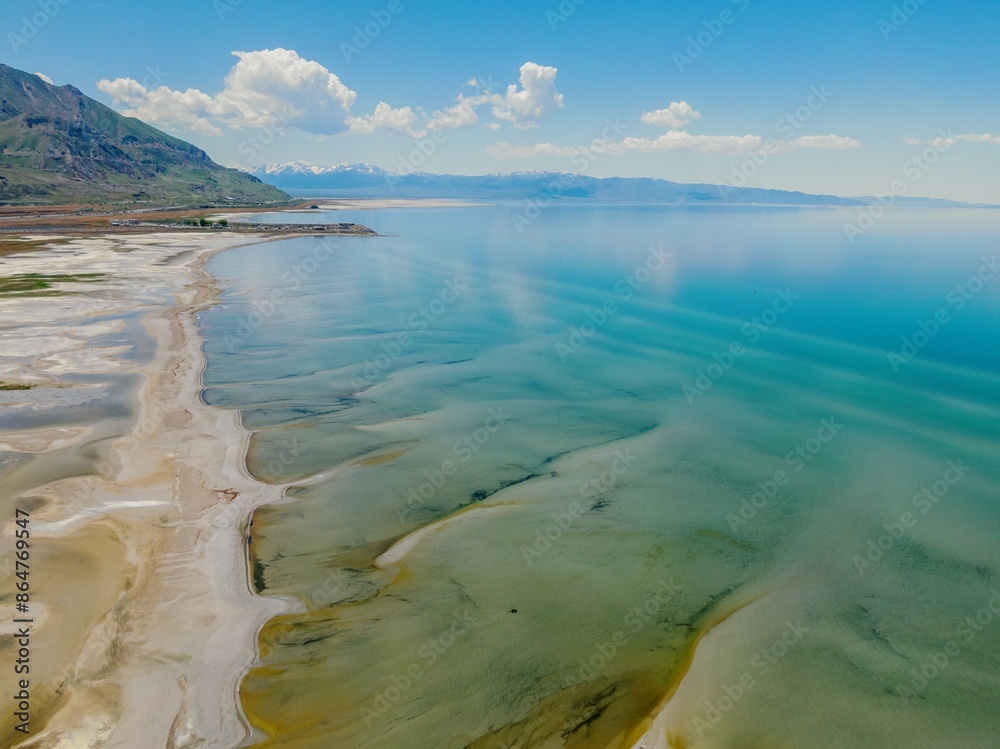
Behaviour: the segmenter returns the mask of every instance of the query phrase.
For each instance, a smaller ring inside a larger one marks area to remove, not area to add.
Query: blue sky
[[[580,171],[596,176],[638,176],[854,195],[888,191],[900,183],[905,195],[1000,203],[1000,6],[991,0],[846,0],[838,3],[783,0],[715,0],[614,3],[603,0],[514,0],[502,4],[385,0],[344,0],[334,3],[251,0],[6,0],[2,62],[46,75],[201,146],[217,161],[233,166],[300,160],[323,164],[366,162],[387,168],[462,173],[528,170]],[[429,157],[411,157],[422,141]]]

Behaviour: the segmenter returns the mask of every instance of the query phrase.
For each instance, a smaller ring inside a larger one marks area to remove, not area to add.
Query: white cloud
[[[345,121],[351,133],[370,134],[380,130],[396,134],[408,135],[412,137],[421,137],[427,134],[425,130],[415,129],[414,126],[417,120],[417,115],[411,107],[404,107],[395,109],[385,102],[380,101],[373,114],[356,117],[348,117]]]
[[[515,128],[524,129],[535,127],[551,112],[564,107],[564,96],[556,90],[557,68],[538,65],[527,61],[520,69],[520,87],[512,83],[503,95],[489,91],[476,96],[468,97],[460,94],[452,106],[434,111],[425,126],[429,129],[454,129],[475,124],[480,120],[476,109],[488,105],[492,106],[492,114],[498,120],[512,124]],[[467,82],[466,86],[477,86],[484,83],[475,78]],[[496,129],[497,123],[489,123],[490,129]]]
[[[701,119],[701,113],[695,110],[685,101],[673,102],[666,108],[643,113],[640,119],[646,124],[676,128],[680,128],[692,121]]]
[[[619,155],[636,152],[643,153],[682,151],[702,153],[745,153],[766,149],[773,153],[804,148],[827,150],[838,150],[856,148],[862,144],[857,140],[836,135],[818,136],[806,136],[792,140],[778,141],[755,135],[731,136],[696,135],[684,131],[672,130],[656,139],[628,137],[620,141],[606,140],[597,140],[586,146],[559,146],[549,143],[542,143],[526,146],[516,146],[509,143],[496,144],[488,149],[491,154],[501,159],[530,158],[542,156],[570,157],[580,154],[605,153]]]
[[[211,97],[195,89],[189,89],[184,92],[171,90],[164,86],[149,90],[133,79],[120,78],[113,81],[103,80],[98,83],[100,90],[112,97],[116,107],[127,105],[122,111],[125,116],[136,117],[154,126],[178,129],[210,136],[221,136],[224,132],[205,116],[214,109],[215,103]]]
[[[466,97],[460,94],[457,98],[457,104],[442,110],[435,110],[426,125],[429,130],[455,129],[478,123],[478,116],[475,109],[483,103],[483,97]]]
[[[927,145],[934,148],[945,149],[949,148],[960,142],[977,143],[988,143],[1000,145],[1000,136],[995,136],[989,133],[977,134],[969,134],[951,135],[950,130],[941,136],[927,141],[921,141],[920,139],[909,137],[903,139],[907,145],[914,146]]]
[[[393,107],[381,100],[372,114],[354,116],[351,111],[358,95],[344,84],[338,76],[319,63],[301,58],[296,51],[279,48],[249,52],[233,51],[238,60],[225,79],[222,92],[212,95],[194,88],[181,91],[162,86],[151,90],[131,77],[98,81],[98,86],[125,115],[137,117],[155,126],[214,136],[223,136],[225,127],[233,130],[262,129],[298,131],[322,137],[347,132],[366,135],[380,131],[420,138],[430,129],[455,129],[479,123],[478,108],[491,106],[493,117],[521,129],[536,126],[546,115],[563,106],[563,97],[554,87],[558,69],[527,62],[520,67],[520,84],[511,84],[503,95],[487,89],[471,98],[460,94],[454,104],[426,115],[421,107]],[[474,77],[465,84],[480,86],[484,82]]]
[[[520,89],[515,85],[510,85],[506,95],[494,103],[493,114],[498,119],[508,121],[518,128],[528,128],[537,126],[542,119],[553,111],[564,106],[564,96],[556,90],[557,68],[539,65],[527,61],[520,69]]]
[[[580,146],[559,146],[549,143],[542,143],[526,146],[520,146],[505,142],[490,145],[487,149],[489,153],[497,158],[504,159],[532,158],[542,156],[551,156],[568,158],[588,152],[588,147]]]
[[[131,78],[98,81],[98,88],[113,98],[116,106],[125,106],[124,114],[137,117],[154,125],[179,128],[209,135],[222,135],[221,125],[237,130],[252,128],[293,129],[320,135],[331,135],[347,129],[346,121],[357,94],[344,85],[337,76],[318,63],[301,58],[295,51],[279,49],[251,52],[233,52],[239,59],[226,77],[223,91],[213,96],[195,89],[180,91],[163,86],[150,90]]]
[[[846,150],[858,148],[862,145],[860,141],[849,137],[833,135],[821,135],[817,136],[803,136],[786,142],[795,147],[820,149],[821,150]]]
[[[45,74],[40,72],[36,72],[35,75],[42,79],[45,82],[53,86],[53,81],[50,77]]]
[[[332,134],[344,130],[344,121],[356,99],[356,93],[344,85],[339,78],[318,62],[305,60],[292,50],[276,49],[248,53],[236,52],[239,61],[226,78],[225,90],[221,96],[235,105],[238,110],[236,124],[252,127],[273,125],[275,120],[284,121],[298,129],[317,134]]]
[[[938,137],[927,142],[928,145],[934,148],[944,150],[952,147],[958,143],[957,139],[955,138]]]
[[[959,141],[979,143],[990,143],[1000,145],[1000,136],[996,136],[986,133],[988,134],[967,134],[954,136],[955,140]]]
[[[509,143],[497,143],[487,150],[500,159],[531,158],[542,156],[571,157],[578,155],[672,152],[725,153],[733,154],[763,151],[774,154],[804,148],[822,150],[843,150],[861,147],[860,140],[836,135],[803,136],[792,139],[778,140],[757,135],[709,135],[693,134],[679,128],[690,122],[701,118],[701,114],[685,101],[671,103],[667,108],[643,113],[640,120],[645,124],[667,126],[672,129],[654,139],[632,136],[618,140],[614,138],[594,140],[591,144],[578,146],[558,146],[547,142],[518,147]]]
[[[654,140],[644,138],[630,137],[623,139],[619,149],[612,150],[647,152],[674,151],[692,151],[704,153],[735,153],[753,151],[763,147],[764,141],[763,137],[751,135],[731,136],[693,135],[685,131],[671,130]]]

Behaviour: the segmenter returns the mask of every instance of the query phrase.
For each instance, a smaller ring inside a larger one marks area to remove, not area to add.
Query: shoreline
[[[255,507],[281,499],[285,487],[258,483],[245,466],[250,437],[237,412],[207,406],[202,400],[205,357],[196,314],[216,303],[219,290],[205,266],[219,252],[278,239],[274,237],[214,237],[215,241],[165,233],[143,238],[149,275],[173,287],[153,310],[140,312],[139,323],[155,345],[151,359],[137,367],[119,352],[103,359],[99,371],[140,377],[134,396],[137,406],[126,432],[105,440],[106,456],[98,468],[105,476],[81,474],[32,487],[22,494],[46,499],[32,515],[32,536],[40,557],[54,565],[70,565],[75,555],[115,560],[121,590],[109,592],[91,614],[91,629],[70,642],[70,624],[79,612],[46,596],[46,586],[69,570],[40,568],[36,574],[38,610],[46,612],[33,633],[38,653],[51,647],[55,656],[51,664],[39,660],[32,735],[10,744],[24,749],[45,746],[171,746],[236,747],[254,736],[238,695],[241,681],[258,658],[258,633],[269,619],[301,608],[298,600],[257,596],[251,586],[246,530]],[[35,463],[69,448],[90,451],[93,425],[80,429],[0,430],[0,441],[30,449]],[[6,257],[4,265],[31,266],[48,252]],[[119,304],[119,315],[139,305],[139,291]],[[82,567],[93,587],[109,575]],[[95,341],[83,340],[76,355],[87,355]],[[75,319],[82,326],[94,313],[85,308]],[[22,374],[30,374],[38,360],[29,356]],[[108,270],[128,275],[127,260]],[[86,244],[110,245],[111,238],[83,240]],[[25,309],[33,300],[3,300]],[[46,387],[25,395],[46,398]],[[61,332],[68,320],[50,326]]]

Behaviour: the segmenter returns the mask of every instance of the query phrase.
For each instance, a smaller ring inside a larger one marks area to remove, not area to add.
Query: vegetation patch
[[[53,284],[60,283],[93,283],[105,280],[104,274],[97,273],[79,274],[59,274],[55,275],[31,273],[4,277],[0,277],[0,297],[29,297],[57,295],[61,292],[52,289]]]
[[[34,385],[20,384],[11,384],[0,382],[0,391],[24,391],[33,389]]]
[[[63,238],[57,239],[30,240],[10,239],[0,239],[0,256],[9,254],[22,253],[50,248],[56,245],[64,244],[70,240]]]

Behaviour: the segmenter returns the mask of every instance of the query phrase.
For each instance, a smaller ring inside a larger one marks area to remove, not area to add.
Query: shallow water
[[[1000,565],[996,541],[1000,528],[999,277],[968,283],[991,272],[1000,217],[988,211],[895,211],[851,246],[842,228],[857,217],[847,210],[738,207],[588,206],[552,206],[518,232],[512,219],[524,206],[333,212],[327,220],[363,223],[390,237],[297,239],[226,252],[210,263],[226,290],[221,304],[205,313],[207,402],[240,411],[255,435],[248,465],[262,480],[292,484],[286,502],[256,512],[251,549],[255,580],[262,592],[298,595],[310,612],[272,622],[262,634],[263,659],[243,686],[245,710],[274,747],[631,747],[658,714],[654,732],[675,747],[988,747],[1000,732]]]

